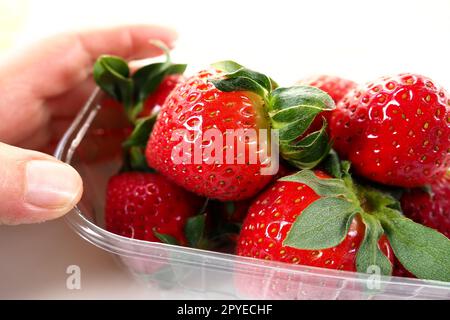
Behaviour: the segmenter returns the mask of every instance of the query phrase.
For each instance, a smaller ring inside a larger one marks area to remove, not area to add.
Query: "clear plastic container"
[[[372,299],[450,299],[450,283],[446,283],[391,277],[383,277],[271,262],[219,253],[158,243],[147,242],[123,237],[109,232],[103,229],[104,196],[107,181],[110,176],[117,172],[121,162],[120,153],[110,146],[119,145],[121,137],[110,137],[101,135],[104,126],[120,127],[123,122],[118,119],[121,115],[110,108],[100,106],[101,95],[97,90],[81,111],[57,147],[56,157],[74,166],[83,177],[85,190],[82,200],[66,217],[68,223],[81,237],[104,250],[110,252],[123,267],[131,272],[137,280],[145,283],[151,289],[151,296],[176,299]]]

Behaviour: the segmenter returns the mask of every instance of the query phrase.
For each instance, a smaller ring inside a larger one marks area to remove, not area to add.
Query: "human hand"
[[[102,30],[60,35],[46,40],[26,49],[27,50],[0,64],[0,224],[15,224],[41,222],[59,217],[68,212],[80,200],[83,188],[80,176],[72,167],[59,161],[51,156],[34,150],[42,150],[53,139],[61,135],[95,86],[90,76],[90,72],[95,59],[102,54],[111,54],[133,59],[155,56],[161,53],[158,49],[148,43],[150,39],[162,40],[170,48],[177,35],[171,30],[154,26],[130,26]]]

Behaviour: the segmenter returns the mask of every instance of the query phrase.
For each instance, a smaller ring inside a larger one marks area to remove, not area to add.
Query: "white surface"
[[[416,72],[425,74],[450,88],[450,44],[449,40],[450,26],[450,0],[379,0],[370,2],[354,0],[274,0],[233,0],[221,1],[199,0],[182,1],[138,0],[117,1],[105,0],[56,1],[52,0],[29,0],[30,11],[18,44],[23,44],[57,32],[76,29],[125,23],[158,23],[176,28],[180,35],[174,58],[192,65],[205,65],[223,59],[234,59],[254,69],[268,73],[282,84],[291,83],[305,75],[320,73],[330,73],[345,76],[358,81],[368,81],[385,74],[401,72]]]
[[[154,293],[133,281],[129,275],[117,266],[109,254],[91,245],[79,237],[61,220],[35,225],[11,227],[0,226],[0,299],[137,299],[154,297]],[[68,290],[65,282],[69,276],[66,271],[70,265],[78,265],[81,270],[81,290]]]
[[[365,81],[385,74],[408,71],[426,74],[449,89],[450,85],[450,0],[421,0],[336,1],[247,1],[239,0],[217,1],[110,1],[69,1],[29,0],[30,9],[23,31],[17,41],[20,46],[52,33],[73,29],[111,24],[137,22],[160,23],[173,26],[181,33],[174,60],[199,65],[222,59],[235,59],[242,63],[271,75],[285,85],[311,73],[325,73],[338,74],[359,81]],[[110,256],[80,239],[60,220],[55,222],[32,226],[0,227],[0,298],[132,298],[155,297],[156,293],[137,286],[114,263]],[[82,272],[82,291],[70,291],[66,289],[66,267],[73,264],[80,265]]]

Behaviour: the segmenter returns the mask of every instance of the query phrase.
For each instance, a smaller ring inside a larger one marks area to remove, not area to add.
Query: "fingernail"
[[[80,194],[82,187],[82,181],[77,171],[68,165],[54,161],[40,160],[31,160],[26,165],[26,173],[25,202],[31,205],[42,208],[50,209],[65,208],[72,205],[74,201]]]

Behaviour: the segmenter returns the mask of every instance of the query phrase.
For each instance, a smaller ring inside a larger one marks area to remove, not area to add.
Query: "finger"
[[[35,97],[44,99],[62,94],[88,78],[93,63],[101,54],[109,54],[116,55],[126,58],[138,58],[157,55],[161,53],[160,49],[149,43],[150,38],[160,40],[170,47],[176,37],[175,32],[170,29],[157,26],[145,26],[139,25],[76,33],[64,34],[50,38],[30,48],[21,56],[6,67],[9,81],[11,81],[11,75],[14,75],[14,79],[21,82],[24,87],[31,89]]]
[[[88,82],[83,86],[91,70],[93,61],[101,54],[105,53],[114,54],[130,58],[144,55],[151,56],[159,53],[156,48],[148,43],[148,39],[158,39],[170,46],[175,37],[175,33],[169,29],[153,26],[130,26],[111,29],[69,34],[57,36],[31,47],[24,53],[17,55],[11,60],[5,60],[4,65],[0,66],[0,141],[11,144],[16,144],[21,141],[47,123],[49,119],[48,108],[43,107],[44,101],[53,98],[57,99],[52,105],[58,105],[57,112],[74,115],[80,101],[84,104],[85,92],[90,86]],[[64,98],[64,94],[73,88],[79,88],[79,98],[75,99],[77,91],[72,96],[75,100],[67,104],[67,108],[62,102]]]
[[[50,156],[38,152],[26,150],[0,143],[0,186],[0,224],[6,224],[13,225],[17,224],[41,222],[60,217],[72,209],[82,196],[82,181],[76,170]]]
[[[66,93],[53,98],[47,100],[45,103],[46,106],[54,118],[55,117],[59,118],[62,117],[67,118],[74,117],[79,111],[81,107],[85,104],[89,97],[92,93],[96,86],[94,81],[92,78],[88,78],[73,89]]]
[[[29,137],[23,141],[17,143],[17,146],[21,148],[41,151],[42,152],[49,153],[49,149],[46,147],[50,144],[57,145],[62,138],[65,133],[73,122],[73,118],[53,118],[46,126],[42,126]],[[52,155],[54,150],[51,150],[50,154]]]
[[[29,97],[24,95],[23,91],[17,93],[13,91],[8,92],[7,88],[1,87],[0,83],[0,142],[2,142],[15,145],[26,140],[48,123],[51,116],[49,110],[41,106],[41,103],[38,103]]]
[[[16,146],[25,149],[29,149],[34,150],[43,151],[46,146],[52,141],[51,131],[45,126],[39,128],[24,140],[19,142],[14,145]]]
[[[82,45],[93,61],[101,54],[106,54],[117,55],[131,60],[151,57],[163,54],[162,50],[157,46],[150,44],[150,40],[161,40],[167,47],[172,48],[177,36],[176,32],[172,29],[165,27],[153,25],[136,25],[134,26],[118,27],[110,29],[94,30],[78,34]]]

